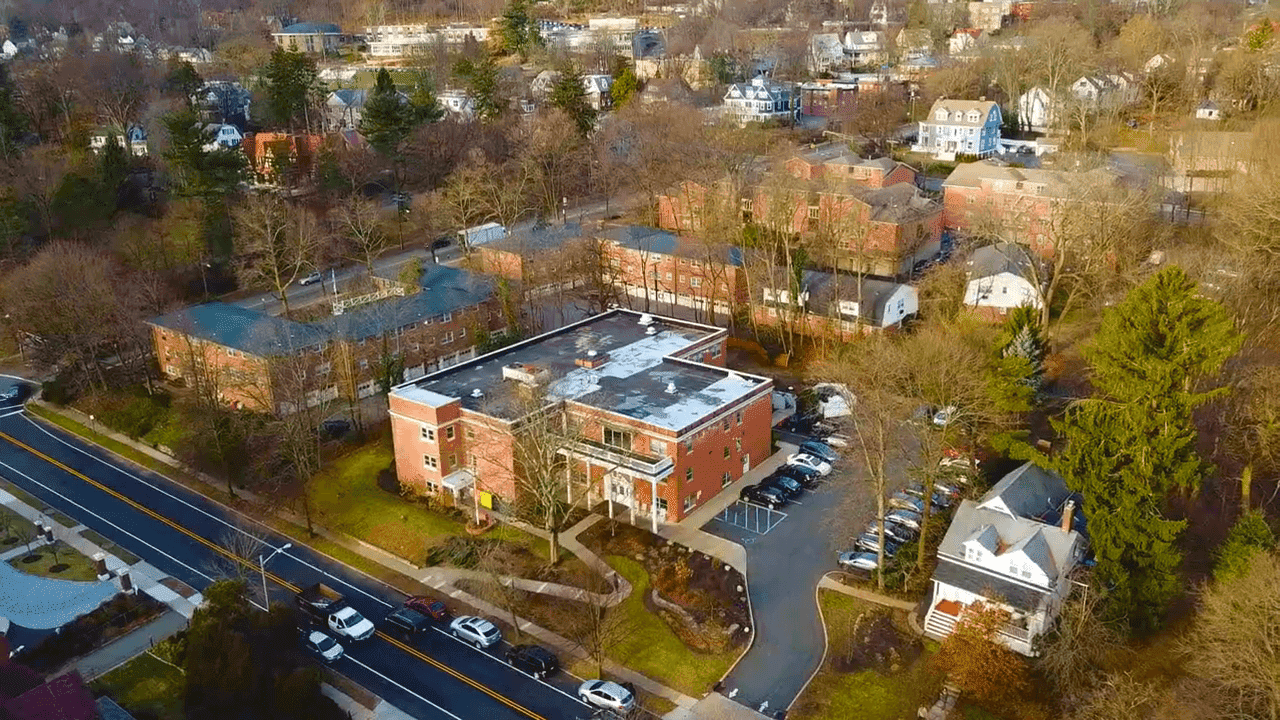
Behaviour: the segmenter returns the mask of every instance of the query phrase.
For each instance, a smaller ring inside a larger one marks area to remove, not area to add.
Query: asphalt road
[[[167,573],[200,590],[219,577],[219,544],[246,529],[265,540],[268,552],[287,540],[195,493],[149,473],[128,468],[105,451],[19,413],[0,416],[0,475]],[[498,657],[506,648],[505,642],[485,652],[452,638],[442,627],[405,642],[381,633],[360,644],[344,643],[348,655],[336,662],[336,669],[416,718],[449,719],[573,720],[591,713],[575,696],[576,679],[562,675],[552,683],[540,682],[508,666]],[[321,581],[343,593],[357,610],[381,626],[382,619],[404,599],[402,593],[297,543],[268,561],[271,601],[292,603],[293,589]]]

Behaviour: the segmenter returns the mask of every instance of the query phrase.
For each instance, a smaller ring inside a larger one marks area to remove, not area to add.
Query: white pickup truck
[[[299,609],[316,620],[325,623],[333,633],[357,641],[365,640],[373,635],[375,631],[374,624],[345,602],[344,596],[320,582],[301,590],[296,597],[296,603]]]

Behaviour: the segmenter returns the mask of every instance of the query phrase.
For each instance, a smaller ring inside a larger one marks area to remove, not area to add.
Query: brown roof
[[[97,720],[98,714],[94,700],[77,671],[71,671],[4,703],[3,708],[11,720]]]

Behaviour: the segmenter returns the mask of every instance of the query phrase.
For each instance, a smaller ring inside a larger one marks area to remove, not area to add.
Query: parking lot
[[[849,483],[856,482],[856,468],[846,465],[837,467],[831,476],[777,511],[740,502],[733,503],[701,529],[740,544],[746,549],[749,592],[757,633],[751,648],[724,681],[724,691],[737,701],[772,716],[790,705],[822,661],[825,639],[816,604],[816,586],[823,574],[836,568],[835,559],[839,550],[834,520]]]

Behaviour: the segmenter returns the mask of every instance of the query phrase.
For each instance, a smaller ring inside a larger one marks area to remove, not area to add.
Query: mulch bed
[[[855,672],[867,669],[873,669],[883,672],[895,672],[914,661],[923,651],[923,646],[919,639],[904,633],[895,625],[889,612],[884,610],[863,612],[854,620],[847,636],[842,635],[832,650],[831,663],[837,672]]]
[[[644,598],[647,608],[665,619],[675,632],[691,647],[707,651],[723,651],[741,644],[749,636],[744,630],[750,627],[749,606],[746,597],[746,583],[738,571],[705,554],[671,542],[646,530],[621,522],[604,520],[596,523],[578,537],[581,542],[601,556],[616,555],[636,560],[642,564],[662,598],[683,607],[700,625],[719,631],[698,633],[679,618],[659,607],[648,597]]]

